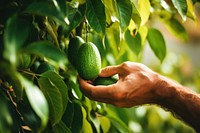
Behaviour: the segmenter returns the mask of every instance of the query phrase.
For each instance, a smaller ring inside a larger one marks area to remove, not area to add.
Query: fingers
[[[107,77],[112,76],[116,74],[120,74],[120,70],[119,66],[108,66],[102,69],[101,70],[101,71],[99,75],[101,77]]]

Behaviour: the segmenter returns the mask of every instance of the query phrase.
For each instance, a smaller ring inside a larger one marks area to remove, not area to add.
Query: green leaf
[[[187,1],[185,0],[172,0],[172,2],[174,6],[177,10],[179,14],[180,14],[183,20],[186,21],[187,15],[186,17],[187,11]]]
[[[140,13],[141,19],[141,25],[142,27],[145,23],[146,25],[147,20],[148,21],[150,14],[150,10],[151,6],[149,0],[138,0],[138,12]]]
[[[63,121],[61,121],[53,127],[53,129],[54,133],[71,133],[70,129],[67,127]]]
[[[67,26],[67,30],[66,28],[67,33],[64,33],[68,36],[71,31],[75,28],[82,22],[84,18],[86,8],[84,3],[84,5],[79,5],[79,7],[77,8],[73,8],[69,5],[71,4],[67,4],[68,13],[67,14],[68,18],[70,22],[69,26],[68,24]]]
[[[142,45],[141,42],[142,44],[141,38],[139,33],[138,33],[134,36],[129,33],[132,31],[128,30],[127,30],[125,34],[125,39],[130,49],[137,55],[140,53]]]
[[[188,40],[188,36],[187,32],[182,24],[183,23],[180,23],[177,19],[173,18],[170,19],[166,21],[165,20],[165,24],[169,31],[170,31],[178,38],[184,41],[187,41]]]
[[[57,1],[53,0],[54,1],[46,1],[34,2],[29,5],[26,9],[25,12],[32,14],[43,16],[46,16],[51,17],[55,19],[61,24],[64,26],[67,24],[69,24],[69,21],[65,14],[65,13],[61,12],[66,9],[63,9],[63,7],[60,7],[62,2],[63,1],[59,1],[57,4]]]
[[[43,73],[39,79],[38,78],[38,83],[46,98],[48,102],[49,106],[50,114],[50,118],[52,122],[53,125],[57,124],[61,119],[63,114],[63,110],[65,110],[65,106],[67,105],[62,105],[65,103],[63,102],[67,102],[67,98],[66,101],[63,100],[64,95],[66,95],[67,87],[64,86],[60,78],[57,74],[52,71],[48,71],[44,73]],[[64,91],[64,94],[61,93]],[[63,89],[62,91],[60,90]],[[59,79],[56,79],[57,78]],[[60,87],[62,88],[59,88]]]
[[[97,118],[100,120],[101,127],[104,133],[108,133],[111,125],[111,122],[110,121],[107,117],[101,116]]]
[[[149,28],[148,34],[147,37],[149,44],[151,48],[160,61],[162,62],[164,58],[166,55],[166,48],[165,41],[160,31],[156,29],[152,28]]]
[[[126,30],[130,22],[132,15],[132,5],[130,1],[131,0],[116,0],[116,5],[118,13],[120,24],[120,26],[123,32]]]
[[[17,53],[19,49],[24,43],[26,40],[27,39],[30,27],[30,23],[28,23],[28,21],[19,18],[18,15],[13,15],[15,16],[10,17],[7,22],[6,24],[4,36],[4,44],[5,49],[3,54],[5,59],[6,59],[12,63],[14,65],[16,65],[17,61]]]
[[[101,35],[104,35],[105,34],[106,22],[105,8],[101,0],[87,0],[86,3],[86,17],[90,26],[98,33]]]
[[[1,107],[0,112],[0,132],[4,133],[2,132],[10,133],[11,131],[11,129],[10,129],[13,124],[13,121],[11,116],[9,112],[8,106],[8,102],[6,96],[1,89],[0,87],[0,103]]]
[[[40,75],[41,77],[46,78],[51,82],[51,86],[52,84],[55,88],[59,89],[59,90],[61,94],[62,99],[63,113],[64,113],[67,106],[68,100],[68,88],[64,81],[63,81],[62,77],[55,72],[53,71],[48,71]]]
[[[65,68],[65,64],[67,63],[67,59],[66,55],[59,50],[50,43],[52,42],[46,41],[37,41],[39,42],[34,42],[29,45],[25,48],[25,51],[31,54],[34,54],[41,57],[45,57],[50,60],[53,64],[53,65],[57,65],[62,68]]]
[[[133,3],[132,5],[132,10],[133,8],[132,15],[132,19],[137,26],[139,27],[141,23],[141,18],[139,13],[135,5]]]
[[[107,111],[107,115],[106,116],[110,121],[113,126],[117,128],[117,130],[121,133],[130,133],[130,131],[128,127],[124,122],[119,119],[119,117],[114,113],[116,112],[112,112],[114,111],[108,108],[105,110]]]
[[[83,121],[83,125],[82,132],[85,133],[92,133],[93,131],[91,125],[87,120],[87,114],[86,110],[82,107]]]
[[[24,77],[19,74],[18,73],[19,80],[20,78],[21,83],[24,87],[27,97],[31,106],[37,115],[40,117],[41,121],[41,130],[45,127],[48,121],[49,115],[48,104],[45,97],[42,92],[38,87],[28,80],[24,78]]]

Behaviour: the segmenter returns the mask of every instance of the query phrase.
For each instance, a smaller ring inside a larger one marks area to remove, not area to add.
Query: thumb
[[[118,66],[108,66],[102,69],[101,70],[100,74],[98,75],[101,77],[107,77],[112,76],[116,74],[119,74],[120,72],[120,70]]]

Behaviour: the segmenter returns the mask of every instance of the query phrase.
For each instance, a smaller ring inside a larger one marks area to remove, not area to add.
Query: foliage
[[[158,59],[162,62],[166,55],[166,43],[162,34],[154,25],[154,21],[159,21],[165,24],[168,29],[178,38],[184,41],[188,39],[186,31],[180,22],[189,19],[196,21],[193,6],[198,0],[134,0],[41,0],[1,0],[0,5],[0,102],[1,106],[0,115],[0,132],[23,132],[27,130],[34,132],[76,132],[130,132],[135,130],[130,128],[130,122],[134,125],[133,121],[141,123],[143,130],[149,132],[156,132],[155,129],[166,130],[167,126],[172,126],[173,121],[167,120],[161,125],[156,115],[151,113],[151,109],[142,109],[147,111],[146,115],[140,117],[137,114],[138,109],[134,108],[129,110],[116,108],[108,105],[90,100],[81,93],[77,80],[77,71],[68,60],[67,55],[69,39],[74,36],[81,36],[86,42],[91,41],[98,47],[102,58],[102,67],[109,65],[118,64],[126,60],[136,61],[140,62],[144,46],[148,42]],[[181,129],[188,129],[180,123],[175,125],[177,131],[185,132]],[[158,124],[158,127],[152,124]],[[149,117],[146,116],[153,115]]]

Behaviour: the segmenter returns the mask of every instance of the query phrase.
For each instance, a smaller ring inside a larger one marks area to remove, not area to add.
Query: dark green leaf
[[[160,31],[156,29],[152,28],[149,28],[148,34],[147,37],[149,43],[151,48],[160,61],[164,61],[163,60],[166,55],[166,48],[165,41]]]
[[[165,22],[165,23],[167,27],[175,36],[184,41],[187,41],[188,39],[188,35],[183,25],[182,26],[182,22],[181,24],[177,19],[173,18],[170,19],[166,21]]]
[[[18,73],[18,78],[20,79],[21,83],[24,87],[27,97],[31,106],[34,111],[39,117],[41,120],[41,128],[39,129],[43,129],[46,125],[48,121],[49,115],[48,103],[47,102],[45,97],[39,88],[31,82],[20,75]]]
[[[125,34],[125,39],[130,49],[137,55],[139,54],[142,46],[141,42],[142,44],[141,38],[139,33],[138,32],[135,36],[131,35],[129,30],[127,30]]]
[[[56,65],[57,65],[61,67],[61,68],[65,68],[65,63],[67,62],[67,58],[66,55],[59,50],[55,47],[48,41],[40,41],[38,42],[34,42],[26,47],[25,50],[26,52],[37,55],[41,57],[46,57],[46,58],[51,60],[55,66]]]
[[[71,133],[70,129],[67,127],[63,121],[61,121],[53,127],[54,133]]]
[[[10,129],[13,123],[13,121],[8,109],[8,103],[6,99],[7,99],[5,94],[3,94],[3,92],[0,87],[0,103],[1,107],[0,112],[0,131],[1,133],[5,132],[7,133],[11,132],[11,129]]]
[[[132,16],[132,5],[130,1],[131,0],[116,0],[116,5],[118,13],[120,24],[120,26],[123,32],[125,31],[129,24]]]
[[[177,10],[178,12],[181,16],[184,21],[185,21],[187,16],[186,17],[187,11],[187,1],[185,0],[172,0],[172,2],[174,6]]]
[[[5,46],[4,54],[4,58],[11,62],[14,65],[16,65],[17,61],[17,54],[18,50],[24,43],[28,36],[28,32],[29,32],[30,25],[26,20],[18,18],[18,17],[19,16],[15,15],[8,19],[5,30],[4,41]]]
[[[60,90],[62,100],[63,112],[64,113],[67,106],[68,100],[68,88],[67,86],[61,77],[61,76],[56,73],[57,72],[52,71],[48,71],[46,72],[42,74],[41,73],[41,77],[46,78],[51,82],[51,85],[58,89],[59,89],[59,92]]]
[[[29,5],[25,11],[26,12],[32,14],[43,16],[46,16],[51,17],[55,19],[64,26],[67,24],[69,24],[69,20],[68,19],[65,15],[66,14],[61,11],[66,9],[63,9],[63,7],[60,7],[61,5],[64,1],[59,1],[57,4],[57,1],[53,0],[52,2],[50,1],[46,1],[34,2]]]
[[[139,27],[141,23],[141,18],[139,13],[137,9],[133,3],[132,5],[132,10],[133,8],[132,15],[132,19],[137,26]]]
[[[70,23],[71,24],[67,25],[67,33],[64,33],[68,36],[70,32],[80,24],[83,20],[86,8],[85,6],[87,5],[83,4],[85,5],[81,5],[77,8],[72,8],[70,5],[69,3],[67,6],[68,12],[67,16],[68,16]]]
[[[54,125],[58,123],[60,121],[63,114],[63,105],[62,96],[61,92],[60,92],[58,87],[53,83],[52,84],[51,80],[45,77],[41,77],[38,79],[38,83],[40,87],[40,88],[44,94],[47,100],[49,105],[50,116],[51,122],[52,120],[52,125]]]
[[[90,26],[98,33],[101,35],[104,35],[105,34],[106,22],[105,8],[101,0],[87,0],[86,3],[86,17]]]

